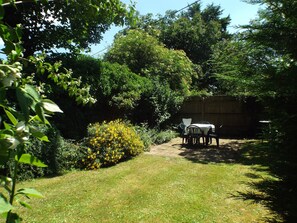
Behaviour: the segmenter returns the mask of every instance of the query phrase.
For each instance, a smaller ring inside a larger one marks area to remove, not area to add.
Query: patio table
[[[190,125],[189,125],[186,130],[188,132],[189,138],[190,140],[188,141],[192,144],[194,144],[193,142],[195,141],[199,143],[200,136],[203,140],[203,144],[207,144],[208,140],[209,141],[208,137],[208,133],[211,128],[213,133],[215,130],[215,125],[211,124],[201,123],[194,123]],[[193,130],[196,128],[197,128],[197,130]],[[205,141],[206,138],[206,143]]]
[[[203,132],[205,136],[206,136],[209,130],[212,129],[212,132],[215,132],[215,125],[211,124],[194,123],[190,125],[187,127],[187,129],[191,127],[191,126],[194,127],[199,127]]]

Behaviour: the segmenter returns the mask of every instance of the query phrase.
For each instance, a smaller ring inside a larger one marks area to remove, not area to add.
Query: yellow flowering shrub
[[[133,127],[126,123],[121,120],[116,120],[108,123],[104,122],[100,124],[98,123],[92,124],[90,127],[93,131],[89,141],[89,145],[87,157],[84,161],[86,165],[87,169],[98,169],[100,165],[107,166],[113,165],[123,160],[128,159],[139,154],[144,151],[144,145],[140,138],[135,131]]]

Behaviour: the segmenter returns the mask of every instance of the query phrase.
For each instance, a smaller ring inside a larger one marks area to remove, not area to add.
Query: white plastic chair
[[[182,142],[183,144],[188,142],[188,138],[189,134],[187,130],[187,128],[190,124],[191,126],[192,118],[182,118],[182,124],[181,122],[182,130],[181,136],[182,138]]]
[[[187,128],[192,122],[192,118],[182,118],[182,122]]]

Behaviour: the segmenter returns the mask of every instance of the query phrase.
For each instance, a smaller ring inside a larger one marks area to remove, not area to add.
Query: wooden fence
[[[223,126],[220,130],[220,135],[227,137],[254,137],[258,130],[258,125],[262,110],[260,105],[252,98],[250,98],[245,101],[239,100],[235,97],[223,96],[215,96],[204,98],[194,96],[196,97],[191,97],[185,101],[177,117],[176,121],[180,122],[182,118],[192,118],[192,123],[203,121],[208,121],[213,124],[215,124],[216,128],[223,124]]]

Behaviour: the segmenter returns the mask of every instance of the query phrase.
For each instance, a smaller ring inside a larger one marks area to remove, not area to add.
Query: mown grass
[[[88,223],[95,222],[182,222],[225,222],[262,222],[273,221],[277,222],[278,216],[262,202],[255,202],[251,199],[242,199],[242,194],[261,194],[261,191],[250,187],[263,179],[268,179],[272,181],[278,181],[265,170],[257,171],[253,165],[241,163],[198,163],[186,159],[155,156],[144,154],[136,158],[116,166],[96,171],[84,171],[72,172],[62,176],[48,179],[40,179],[29,182],[24,182],[20,186],[33,187],[42,192],[46,198],[30,200],[33,210],[19,209],[20,213],[26,222],[46,222],[51,223],[72,222]]]

